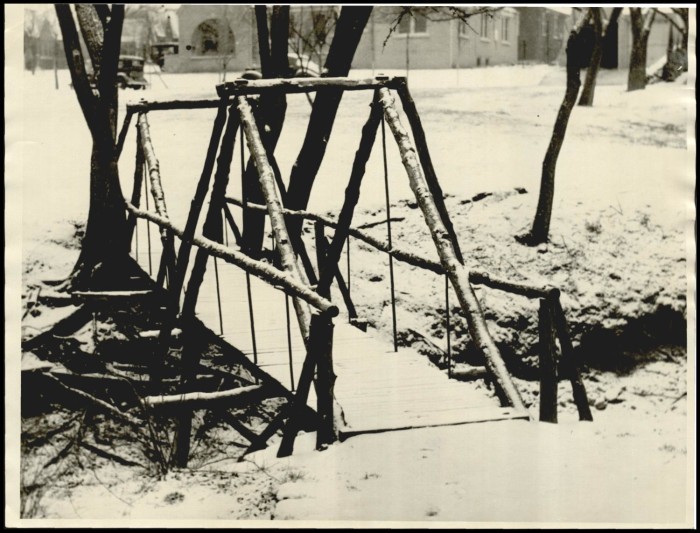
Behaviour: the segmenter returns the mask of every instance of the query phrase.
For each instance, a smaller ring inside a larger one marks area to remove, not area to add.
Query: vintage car
[[[119,58],[117,78],[117,83],[120,88],[144,89],[149,85],[144,76],[144,65],[145,61],[143,57],[135,56],[121,55]]]
[[[288,53],[288,69],[284,77],[288,78],[295,77],[321,77],[322,69],[305,54]],[[245,79],[254,80],[262,78],[261,70],[257,67],[250,67],[245,70],[241,77]]]

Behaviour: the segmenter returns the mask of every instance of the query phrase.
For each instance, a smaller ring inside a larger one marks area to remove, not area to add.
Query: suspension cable
[[[387,227],[388,245],[391,250],[392,247],[391,217],[390,208],[390,203],[389,182],[387,156],[386,143],[385,122],[382,118],[382,139],[383,161],[384,172],[385,192]],[[393,256],[389,253],[389,265],[390,281],[391,297],[392,319],[393,339],[394,351],[398,351],[397,344],[397,329],[396,312],[395,289],[393,262]]]

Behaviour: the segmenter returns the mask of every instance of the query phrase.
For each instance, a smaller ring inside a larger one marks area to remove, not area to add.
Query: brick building
[[[470,67],[516,63],[519,21],[518,12],[512,8],[504,8],[492,14],[471,16],[469,26],[460,20],[428,20],[439,16],[427,18],[419,14],[404,17],[385,43],[391,29],[402,8],[398,7],[376,7],[373,11],[354,58],[353,68],[397,69],[409,67],[413,69]]]
[[[544,63],[548,64],[555,63],[563,57],[567,38],[571,28],[572,19],[571,8],[551,7],[518,7],[520,29],[517,47],[517,58],[519,62],[534,63]]]

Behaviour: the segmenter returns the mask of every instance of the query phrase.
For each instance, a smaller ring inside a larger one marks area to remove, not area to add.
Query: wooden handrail
[[[280,91],[287,94],[315,92],[322,89],[359,90],[367,90],[383,88],[397,88],[405,78],[401,77],[378,77],[373,78],[353,79],[345,77],[307,78],[272,79],[248,80],[240,79],[218,85],[216,89],[219,96],[241,96],[258,94],[268,91]]]
[[[142,100],[138,102],[127,104],[127,113],[141,113],[153,111],[168,110],[204,109],[218,108],[222,102],[220,98],[212,98],[210,99],[178,99],[155,101],[150,101]]]
[[[506,280],[482,271],[471,270],[469,274],[472,283],[524,296],[532,299],[558,295],[559,289],[549,286],[538,286],[531,283]],[[416,267],[433,272],[439,275],[444,275],[446,271],[439,262],[420,256],[394,246],[390,247],[384,242],[357,228],[349,228],[349,234],[355,238],[362,241],[376,249],[386,253],[398,260]],[[336,221],[327,216],[307,211],[283,208],[282,211],[285,216],[296,217],[319,222],[328,227],[335,229],[339,225]],[[267,210],[263,205],[248,203],[244,206],[240,199],[226,196],[226,201],[233,205],[261,211]]]

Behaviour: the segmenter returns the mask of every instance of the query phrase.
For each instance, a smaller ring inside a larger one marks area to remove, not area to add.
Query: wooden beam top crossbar
[[[331,88],[346,90],[372,90],[382,88],[396,89],[406,79],[402,77],[377,76],[373,78],[355,79],[344,77],[310,78],[268,79],[254,80],[239,79],[221,84],[216,87],[217,93],[220,97],[231,96],[242,96],[259,94],[269,91],[280,91],[286,94],[315,92],[322,89]]]
[[[372,90],[385,87],[392,89],[397,89],[405,79],[404,77],[390,77],[378,76],[374,78],[354,79],[342,77],[273,79],[251,80],[240,79],[218,85],[216,89],[220,98],[178,99],[155,101],[141,100],[137,102],[127,104],[127,114],[164,110],[189,109],[206,109],[219,107],[222,103],[221,98],[240,96],[255,95],[270,91],[281,91],[287,94],[313,92],[326,88],[333,88],[352,91],[361,90]]]

